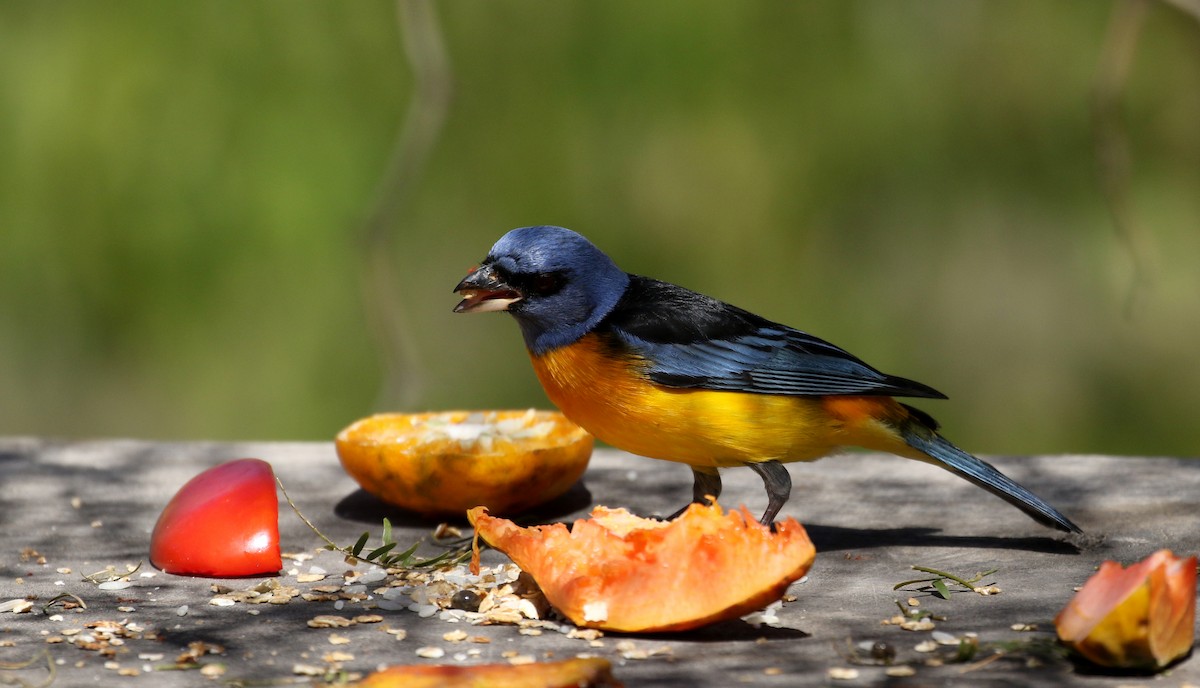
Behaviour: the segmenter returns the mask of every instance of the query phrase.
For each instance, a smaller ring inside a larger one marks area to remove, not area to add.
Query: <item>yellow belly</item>
[[[844,422],[829,413],[821,399],[718,391],[672,389],[653,384],[637,374],[636,367],[600,354],[603,344],[596,335],[588,335],[576,343],[532,358],[534,368],[551,401],[569,418],[606,443],[634,454],[702,466],[730,466],[766,460],[792,461],[811,460],[833,452],[846,441]]]

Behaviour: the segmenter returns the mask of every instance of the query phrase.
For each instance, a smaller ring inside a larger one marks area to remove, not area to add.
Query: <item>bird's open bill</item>
[[[454,308],[454,313],[486,312],[505,311],[512,304],[522,299],[523,295],[516,289],[505,283],[491,266],[476,267],[452,290],[464,297]]]

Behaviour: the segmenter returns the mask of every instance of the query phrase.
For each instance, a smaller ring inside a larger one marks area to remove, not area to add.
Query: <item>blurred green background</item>
[[[585,233],[628,270],[684,284],[829,339],[888,372],[920,380],[947,392],[953,401],[922,403],[962,446],[983,453],[1093,452],[1196,455],[1200,317],[1200,23],[1172,5],[1148,3],[1136,29],[1132,66],[1116,100],[1130,154],[1124,197],[1136,230],[1118,227],[1099,179],[1092,98],[1115,5],[1097,1],[784,2],[749,0],[459,2],[433,5],[452,70],[453,98],[424,165],[406,178],[399,198],[383,181],[417,83],[394,2],[6,2],[0,3],[0,435],[230,439],[330,439],[344,424],[376,410],[547,406],[509,317],[452,315],[452,287],[506,229],[526,224],[561,224]],[[374,292],[368,255],[392,270],[386,295]],[[375,215],[383,232],[364,252],[364,226]],[[390,357],[396,385],[383,384]]]

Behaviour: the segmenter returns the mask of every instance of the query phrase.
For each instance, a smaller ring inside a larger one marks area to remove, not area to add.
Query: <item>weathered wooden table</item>
[[[694,632],[645,637],[607,635],[593,642],[550,630],[531,636],[505,625],[465,627],[479,642],[449,641],[445,635],[465,626],[403,609],[375,609],[376,597],[359,602],[306,601],[296,596],[288,604],[211,604],[214,582],[235,589],[254,587],[261,579],[212,581],[157,573],[147,563],[148,536],[163,505],[183,483],[204,468],[238,457],[267,459],[305,514],[336,541],[350,544],[366,529],[378,536],[383,515],[392,518],[401,543],[428,536],[433,524],[390,511],[365,496],[341,470],[331,443],[172,443],[114,440],[66,442],[11,437],[0,441],[0,603],[22,597],[35,601],[29,612],[0,612],[0,683],[20,679],[34,686],[51,677],[47,661],[54,664],[53,686],[122,686],[213,685],[200,671],[162,671],[195,641],[222,646],[225,653],[201,657],[223,681],[312,682],[303,672],[336,668],[363,673],[388,664],[501,662],[515,655],[544,659],[590,654],[612,659],[616,676],[630,686],[828,685],[967,686],[1012,685],[1123,686],[1200,684],[1200,664],[1191,657],[1159,677],[1101,675],[1054,654],[1052,618],[1103,559],[1131,562],[1165,546],[1185,555],[1200,551],[1200,461],[1098,456],[991,457],[997,466],[1060,508],[1087,532],[1074,538],[1044,529],[998,499],[936,468],[881,455],[849,455],[791,468],[796,488],[784,513],[804,522],[819,553],[810,575],[789,590],[797,598],[778,611],[778,626],[728,622]],[[598,449],[583,482],[551,517],[565,521],[584,515],[592,503],[628,507],[640,513],[670,513],[691,494],[687,468]],[[993,597],[956,591],[948,601],[920,591],[893,591],[893,585],[914,576],[913,564],[964,574],[997,569],[987,580],[1003,591]],[[955,646],[916,651],[934,633],[884,625],[910,597],[938,616],[938,638],[976,633],[981,650],[968,662],[953,662]],[[275,582],[304,591],[342,581],[347,564],[325,551],[309,561],[289,561]],[[726,472],[725,507],[744,503],[757,514],[766,502],[756,475],[745,470]],[[315,552],[322,543],[282,504],[281,529],[284,552]],[[872,642],[886,642],[913,675],[895,678],[865,661]],[[107,591],[82,577],[111,565],[119,569],[141,563],[128,588]],[[338,628],[310,628],[307,621],[319,615],[379,614],[384,620]],[[64,609],[65,596],[43,612],[41,607],[65,592],[80,598],[87,608]],[[299,582],[316,564],[334,574],[320,582]],[[491,551],[484,563],[500,563],[504,557]]]

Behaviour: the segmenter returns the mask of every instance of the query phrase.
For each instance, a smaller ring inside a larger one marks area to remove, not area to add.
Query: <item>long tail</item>
[[[902,437],[908,446],[932,458],[937,464],[987,490],[1020,509],[1041,524],[1067,532],[1082,533],[1081,529],[1056,509],[1000,472],[991,465],[961,450],[932,430],[911,422],[902,431]]]

